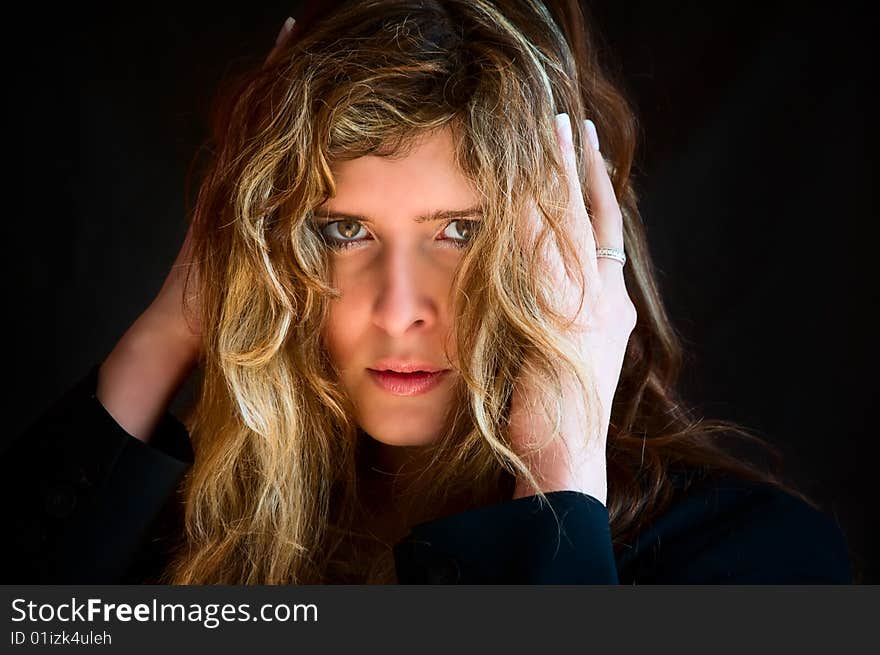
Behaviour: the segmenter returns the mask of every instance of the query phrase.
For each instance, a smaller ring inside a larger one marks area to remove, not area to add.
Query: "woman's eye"
[[[346,249],[354,247],[369,239],[357,238],[361,231],[368,234],[360,222],[340,220],[327,223],[321,228],[320,232],[327,244],[334,249]],[[442,242],[456,248],[464,248],[471,242],[477,227],[478,221],[462,219],[456,219],[449,222],[442,231]]]
[[[454,247],[462,248],[468,245],[473,239],[474,232],[476,231],[478,222],[473,220],[459,219],[455,219],[448,224],[444,229],[443,234],[451,233],[458,236],[451,236],[449,237]]]
[[[349,248],[355,246],[361,240],[353,240],[363,228],[361,224],[355,221],[333,221],[325,225],[321,231],[329,246],[336,248]],[[339,236],[333,234],[334,230]]]

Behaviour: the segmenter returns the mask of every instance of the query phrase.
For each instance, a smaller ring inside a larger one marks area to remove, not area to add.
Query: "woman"
[[[757,441],[736,425],[694,417],[675,391],[682,353],[658,293],[630,176],[636,129],[631,109],[600,66],[588,23],[573,2],[446,0],[419,2],[345,2],[287,23],[266,63],[219,101],[212,163],[203,177],[188,237],[160,293],[101,364],[93,368],[4,456],[8,484],[40,491],[38,505],[12,507],[20,553],[9,575],[20,582],[148,582],[210,584],[453,582],[588,583],[850,582],[846,543],[836,525],[778,477],[731,453],[731,440]],[[198,402],[185,427],[166,408],[197,362],[203,372]]]

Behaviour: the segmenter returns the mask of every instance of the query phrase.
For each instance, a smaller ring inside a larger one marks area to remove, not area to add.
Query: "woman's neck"
[[[362,460],[368,473],[386,476],[403,481],[410,479],[416,475],[425,464],[429,451],[429,447],[421,446],[397,446],[385,444],[376,440],[366,433],[361,432],[362,446]]]
[[[393,446],[379,442],[365,433],[361,433],[358,486],[362,504],[373,527],[391,542],[405,536],[409,529],[408,511],[412,501],[413,490],[426,463],[429,448],[416,446]]]

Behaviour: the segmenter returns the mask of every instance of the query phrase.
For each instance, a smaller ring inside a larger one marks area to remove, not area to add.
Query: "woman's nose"
[[[436,323],[438,310],[438,299],[432,296],[437,286],[436,281],[431,279],[431,271],[429,265],[410,254],[399,252],[395,254],[389,253],[380,264],[378,276],[379,287],[373,310],[375,324],[392,336],[401,336],[414,327],[423,330],[429,328]]]

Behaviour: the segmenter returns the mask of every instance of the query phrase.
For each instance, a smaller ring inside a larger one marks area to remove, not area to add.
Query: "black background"
[[[852,548],[857,580],[878,583],[875,432],[872,414],[876,404],[876,236],[873,185],[873,141],[869,141],[868,92],[875,84],[866,15],[853,4],[711,2],[589,2],[608,47],[602,55],[619,69],[643,127],[634,179],[663,293],[689,353],[683,382],[688,398],[710,416],[737,420],[780,447],[793,478],[841,523]],[[4,445],[91,366],[104,357],[157,292],[184,236],[184,175],[206,131],[210,94],[224,75],[262,60],[286,15],[296,16],[297,2],[21,5],[5,36],[7,239],[7,342],[14,374],[6,394],[8,422]]]

